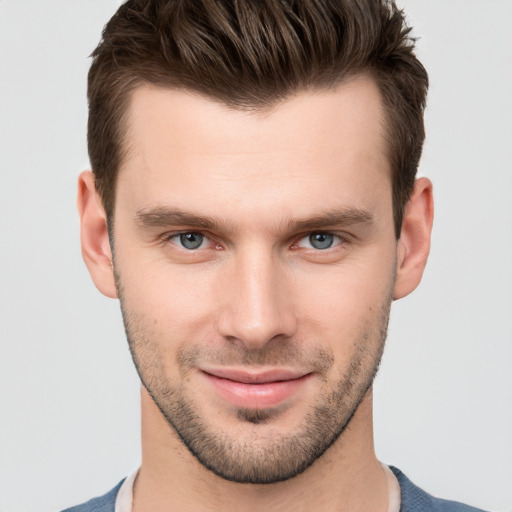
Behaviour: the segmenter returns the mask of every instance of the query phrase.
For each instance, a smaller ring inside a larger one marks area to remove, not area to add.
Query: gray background
[[[2,0],[0,8],[0,512],[55,511],[108,490],[140,462],[138,383],[127,349],[117,302],[104,298],[94,288],[81,260],[75,203],[76,175],[88,165],[85,145],[87,57],[99,40],[100,30],[120,2],[112,0]],[[507,0],[402,0],[419,40],[419,53],[430,74],[432,86],[426,119],[428,135],[420,173],[433,179],[437,204],[431,258],[422,285],[413,295],[395,304],[383,367],[375,385],[376,441],[378,457],[401,468],[427,491],[497,511],[512,510],[512,4]]]

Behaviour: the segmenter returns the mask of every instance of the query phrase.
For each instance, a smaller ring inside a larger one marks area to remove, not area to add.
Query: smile
[[[309,381],[313,374],[297,372],[286,370],[271,370],[263,372],[254,373],[233,369],[208,369],[201,372],[215,392],[223,399],[235,406],[251,409],[262,409],[277,406],[294,395]]]

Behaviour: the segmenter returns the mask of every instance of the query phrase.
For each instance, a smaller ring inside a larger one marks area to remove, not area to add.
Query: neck
[[[208,511],[230,511],[269,512],[291,510],[298,512],[314,510],[324,512],[386,512],[388,501],[386,477],[374,453],[372,418],[372,397],[370,389],[343,434],[320,458],[301,474],[287,481],[265,485],[241,484],[224,480],[203,467],[187,449],[165,420],[143,387],[142,392],[142,463],[134,488],[133,512],[148,510],[155,512],[177,510],[185,512]]]

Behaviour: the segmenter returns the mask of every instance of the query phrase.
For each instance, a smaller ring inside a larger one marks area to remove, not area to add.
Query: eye
[[[172,236],[168,239],[181,246],[185,249],[189,250],[193,250],[201,248],[207,239],[205,236],[200,233],[192,232],[186,232],[182,233],[179,233]]]
[[[340,236],[327,232],[314,232],[304,237],[298,242],[297,246],[310,249],[315,249],[320,251],[328,249],[340,244],[344,241]]]
[[[316,249],[322,250],[329,248],[333,245],[334,239],[334,235],[327,233],[313,233],[309,235],[309,241],[310,245]]]

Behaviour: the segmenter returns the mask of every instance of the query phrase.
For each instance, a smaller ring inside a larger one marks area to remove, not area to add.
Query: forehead
[[[133,92],[127,116],[127,155],[119,171],[118,194],[129,193],[131,201],[139,207],[152,206],[146,203],[194,200],[203,207],[205,201],[214,208],[230,201],[260,210],[267,204],[282,200],[283,209],[298,208],[298,201],[326,201],[325,193],[337,191],[335,201],[358,201],[382,191],[390,192],[390,172],[384,133],[383,111],[379,92],[375,83],[367,77],[358,77],[331,90],[302,92],[265,110],[253,111],[233,109],[194,93],[143,86]]]
[[[216,146],[220,143],[242,150],[248,143],[260,147],[288,143],[292,145],[307,141],[306,149],[323,141],[329,142],[329,136],[336,137],[341,145],[351,146],[357,137],[375,135],[373,142],[383,143],[384,116],[380,93],[374,80],[364,74],[341,84],[335,89],[303,91],[271,106],[258,109],[244,109],[230,107],[193,92],[162,88],[150,85],[139,86],[132,93],[128,108],[127,133],[130,146],[145,142],[145,138],[150,137],[155,142],[161,141],[167,133],[170,137],[164,142],[179,145],[190,141],[191,134],[195,138],[200,137],[206,151],[210,145]]]

